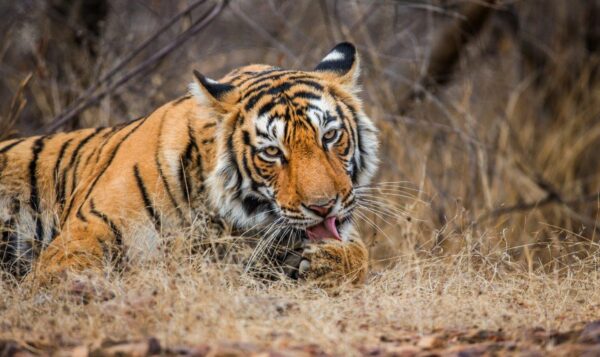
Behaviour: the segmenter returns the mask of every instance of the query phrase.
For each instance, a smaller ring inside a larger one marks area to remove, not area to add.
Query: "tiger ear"
[[[239,101],[239,92],[237,88],[231,84],[223,83],[217,81],[209,78],[194,70],[195,81],[190,86],[190,91],[191,93],[201,105],[211,107],[220,112],[226,112],[235,104]]]
[[[335,46],[321,61],[316,67],[315,71],[320,72],[326,77],[354,90],[357,85],[357,82],[360,71],[360,67],[359,58],[355,47],[352,43],[344,42]]]

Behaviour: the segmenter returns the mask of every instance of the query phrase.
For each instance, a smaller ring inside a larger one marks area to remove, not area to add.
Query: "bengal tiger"
[[[358,95],[359,56],[351,43],[341,43],[334,47],[312,71],[287,70],[267,65],[250,65],[236,69],[217,81],[194,71],[194,80],[187,95],[165,104],[148,116],[118,126],[88,129],[10,140],[0,143],[0,259],[4,270],[45,281],[70,271],[98,270],[114,247],[123,255],[146,238],[145,246],[151,246],[163,230],[189,224],[200,210],[207,210],[238,231],[271,227],[260,239],[273,241],[273,235],[294,233],[304,244],[299,265],[299,277],[307,280],[364,282],[368,267],[368,254],[364,244],[357,235],[351,219],[356,203],[355,188],[369,183],[378,165],[378,143],[376,126],[363,111]],[[151,227],[152,234],[140,237],[131,233],[134,227]]]

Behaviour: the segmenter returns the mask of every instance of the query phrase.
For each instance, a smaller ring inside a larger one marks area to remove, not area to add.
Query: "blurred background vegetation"
[[[464,251],[474,260],[496,259],[510,266],[558,271],[573,262],[595,256],[600,228],[600,2],[596,0],[426,0],[422,1],[262,0],[231,1],[151,0],[5,0],[0,2],[0,139],[83,127],[114,125],[149,113],[162,104],[185,94],[194,68],[216,79],[236,67],[253,62],[310,70],[335,43],[348,40],[356,44],[361,54],[363,95],[366,110],[381,129],[382,163],[377,181],[405,187],[403,197],[392,196],[382,188],[378,215],[367,214],[363,231],[372,248],[376,262],[385,263],[389,257],[416,254],[445,257]]]

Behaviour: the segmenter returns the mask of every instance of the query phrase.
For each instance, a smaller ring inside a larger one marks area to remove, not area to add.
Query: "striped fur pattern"
[[[52,276],[64,270],[96,269],[107,256],[117,257],[134,248],[154,246],[162,232],[189,225],[200,211],[209,212],[240,232],[249,230],[268,235],[263,228],[276,224],[287,230],[276,229],[279,235],[294,234],[304,240],[306,228],[323,223],[326,217],[333,217],[343,240],[349,242],[353,236],[350,218],[354,207],[354,186],[368,184],[377,167],[377,146],[376,129],[365,114],[357,97],[359,62],[354,46],[345,42],[335,47],[313,71],[292,71],[264,65],[252,65],[236,69],[217,82],[196,72],[188,95],[165,104],[149,116],[115,127],[90,129],[0,142],[0,265],[19,276],[27,273],[35,260],[36,274]],[[140,227],[151,227],[152,232],[142,237],[131,233]]]

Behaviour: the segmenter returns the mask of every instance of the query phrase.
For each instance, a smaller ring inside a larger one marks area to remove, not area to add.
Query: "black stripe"
[[[202,128],[203,129],[211,128],[212,127],[216,126],[216,122],[211,122],[204,124]]]
[[[107,258],[110,258],[115,266],[120,265],[124,250],[123,239],[122,232],[118,228],[116,224],[104,213],[97,210],[94,203],[93,198],[90,202],[90,213],[98,218],[104,222],[109,228],[113,235],[115,239],[115,244],[110,246],[113,252],[109,251],[109,247],[106,246],[103,241],[99,241],[101,242],[105,257],[106,256],[111,255]]]
[[[244,152],[241,153],[242,157],[242,167],[244,170],[244,171],[250,180],[253,181],[253,185],[254,184],[254,180],[252,174],[252,172],[249,166],[246,154]],[[239,163],[238,161],[238,165],[239,167]]]
[[[272,209],[272,205],[269,201],[252,196],[246,196],[242,201],[242,206],[244,210],[247,215],[252,215],[258,213],[267,211]]]
[[[77,218],[86,223],[88,222],[88,221],[84,214],[83,215],[82,207],[80,207],[77,212],[76,215]]]
[[[256,80],[249,84],[244,90],[244,91],[249,93],[254,90],[258,87],[266,82],[272,82],[281,78],[288,77],[283,80],[287,81],[303,79],[314,79],[314,77],[308,75],[304,72],[292,71],[281,71],[278,73],[273,75],[262,77],[255,77]]]
[[[271,138],[267,132],[263,132],[263,131],[257,128],[256,129],[256,135],[263,138],[270,140]]]
[[[255,93],[267,88],[272,85],[270,84],[272,83],[264,83],[260,85],[249,90],[244,91],[244,97],[249,97],[255,94]]]
[[[246,104],[244,107],[245,112],[249,112],[266,93],[266,91],[262,91],[250,97],[248,97]]]
[[[190,99],[193,96],[189,95],[186,95],[177,99],[172,102],[172,105],[175,106],[186,100]]]
[[[117,127],[111,127],[107,132],[103,134],[102,138],[105,139],[99,145],[95,145],[95,146],[91,154],[89,155],[84,164],[87,167],[90,163],[93,157],[95,156],[97,162],[99,157],[101,156],[101,153],[104,148],[109,141],[114,135],[117,132],[121,130]]]
[[[242,130],[242,136],[244,145],[251,146],[251,141],[249,132],[245,130]]]
[[[71,188],[70,193],[74,193],[77,187],[77,179],[79,175],[78,168],[81,161],[83,155],[79,156],[78,156],[76,160],[72,170],[71,171]]]
[[[57,226],[56,218],[55,220],[54,218],[51,231],[50,242],[54,240],[59,233]]]
[[[280,73],[285,72],[283,73],[287,73],[287,71],[284,71],[280,68],[276,68],[275,66],[275,68],[259,72],[255,75],[251,75],[245,78],[243,78],[238,82],[235,81],[235,78],[232,82],[235,86],[240,87],[247,83],[252,81],[253,80],[259,80],[263,78],[268,78],[271,74],[276,72]],[[246,73],[251,74],[251,73],[246,72]],[[237,77],[240,78],[242,77]]]
[[[239,163],[235,154],[233,142],[233,137],[235,133],[237,128],[240,124],[241,119],[242,121],[242,117],[238,112],[234,126],[232,132],[227,141],[228,155],[228,160],[231,163],[232,169],[235,169],[236,175],[235,191],[233,195],[234,199],[235,198],[239,197],[240,193],[240,189],[242,184],[242,179],[239,167]],[[228,182],[232,179],[232,175],[228,173],[227,178]]]
[[[78,145],[75,149],[71,155],[71,158],[69,163],[67,167],[67,169],[71,168],[75,162],[81,149],[95,136],[104,128],[96,128],[93,132],[80,141]]]
[[[198,187],[197,191],[200,195],[204,190],[204,180],[205,182],[204,175],[203,160],[198,147],[194,140],[194,144],[196,151],[196,167],[197,173],[196,177],[199,177],[201,182]]]
[[[158,232],[160,232],[160,219],[156,211],[153,206],[147,191],[146,187],[139,171],[137,163],[134,167],[134,175],[141,195],[144,203],[147,214],[148,214],[153,222],[155,227]]]
[[[336,105],[336,110],[343,120],[350,122],[350,127],[352,131],[352,135],[353,141],[354,151],[352,160],[353,164],[352,173],[351,177],[353,182],[357,183],[359,171],[363,171],[366,166],[366,157],[362,157],[365,152],[363,145],[359,126],[358,119],[355,112],[352,107],[345,102],[341,100],[340,101],[350,113],[350,117],[343,115],[342,110],[339,104]]]
[[[260,173],[256,171],[257,168],[253,167],[251,168],[248,162],[248,156],[252,157],[256,153],[256,149],[251,143],[250,135],[248,131],[242,129],[242,139],[243,143],[248,149],[248,151],[244,150],[240,153],[242,156],[242,167],[244,171],[248,177],[252,182],[253,187],[256,191],[258,187],[265,185],[254,180],[253,173],[257,176],[262,179],[266,179]],[[238,164],[239,167],[239,161]]]
[[[266,103],[259,108],[258,111],[257,117],[260,117],[268,112],[274,108],[279,102],[274,101],[270,101]]]
[[[73,166],[78,157],[79,153],[83,148],[92,138],[98,134],[101,129],[102,128],[98,128],[90,134],[82,139],[78,144],[71,154],[69,162],[63,171],[59,178],[60,183],[58,187],[58,202],[61,209],[63,208],[66,202],[66,189],[68,172]]]
[[[189,162],[191,161],[193,146],[190,141],[187,146],[183,156],[181,158],[179,173],[179,182],[182,193],[184,199],[188,204],[191,203],[190,196],[189,191],[190,193],[190,180],[188,179],[186,170]]]
[[[182,189],[184,193],[184,197],[188,199],[188,203],[192,193],[201,194],[204,190],[204,183],[203,161],[196,141],[193,127],[188,122],[188,136],[189,142],[186,148],[184,155],[181,159],[181,163],[182,165],[179,174],[179,181],[183,184]],[[193,177],[198,179],[200,183],[197,188],[192,187],[193,182],[187,177]],[[195,173],[190,174],[190,170],[194,167]],[[194,159],[194,153],[196,154]]]
[[[35,239],[40,242],[43,238],[43,224],[39,216],[41,212],[41,207],[38,187],[37,178],[37,165],[40,153],[41,153],[44,147],[44,142],[47,137],[42,136],[35,141],[32,148],[32,158],[29,165],[30,193],[29,205],[36,214],[35,221],[36,219],[36,228]]]
[[[324,119],[323,126],[327,126],[330,123],[335,121],[336,119],[336,117],[332,115],[331,114],[329,111],[325,111],[323,118]],[[344,119],[340,118],[340,122],[341,121]]]
[[[168,196],[174,208],[176,209],[178,218],[182,221],[185,222],[184,218],[183,213],[172,192],[169,184],[161,166],[161,163],[157,154],[156,161],[157,166],[159,174],[159,175],[162,181]]]
[[[288,91],[296,86],[301,85],[307,86],[313,89],[318,91],[322,91],[323,87],[315,81],[309,80],[298,79],[288,78],[286,81],[276,86],[272,86],[272,87],[268,89],[264,89],[257,92],[252,91],[252,95],[246,95],[247,99],[245,107],[245,111],[248,112],[265,96],[271,95],[276,96]],[[298,92],[305,92],[303,89]],[[296,95],[293,94],[289,97],[293,97]],[[311,78],[309,77],[300,77],[303,78]],[[269,86],[262,85],[263,86],[267,87]],[[269,102],[273,104],[273,101]]]
[[[299,98],[306,99],[320,99],[321,97],[320,95],[310,92],[302,90],[301,90],[290,95],[290,98],[293,99]]]
[[[9,144],[1,149],[0,150],[0,154],[2,154],[8,151],[17,145],[21,143],[27,139],[19,139],[14,142],[10,144]]]
[[[123,243],[122,239],[123,235],[115,223],[105,214],[97,210],[94,203],[93,198],[90,202],[90,213],[95,216],[99,218],[108,226],[115,238],[115,243],[116,241],[117,246],[122,247]]]
[[[54,168],[53,173],[54,185],[56,193],[56,202],[59,202],[60,197],[59,196],[59,182],[60,166],[64,157],[66,151],[73,139],[71,138],[63,143],[60,149]]]
[[[342,153],[342,156],[345,157],[348,155],[352,147],[351,142],[348,137],[348,142]],[[340,142],[342,138],[340,137],[337,142],[336,145]],[[348,135],[350,134],[347,134],[347,130],[345,131],[346,135]],[[339,134],[341,135],[345,134],[343,133]]]
[[[314,80],[304,79],[295,79],[294,82],[295,85],[300,85],[298,84],[304,85],[310,87],[315,90],[322,92],[324,88],[321,84]]]
[[[157,141],[157,148],[155,154],[155,160],[157,167],[159,175],[162,181],[168,196],[174,208],[176,209],[177,215],[182,222],[186,222],[186,221],[177,201],[173,194],[167,178],[164,174],[160,157],[162,145],[162,136],[165,114],[161,119],[161,123]]]
[[[350,112],[352,121],[356,124],[356,141],[355,145],[357,146],[359,151],[361,155],[366,153],[363,144],[356,111],[354,107],[350,104],[345,101],[341,100],[340,101],[346,108]],[[366,165],[366,160],[363,158],[361,161],[360,169],[363,170]]]
[[[13,216],[16,212],[11,212],[11,218],[5,222],[1,222],[0,228],[2,228],[0,239],[0,264],[2,268],[9,271],[17,257],[17,241],[18,237],[15,231],[15,222]]]

